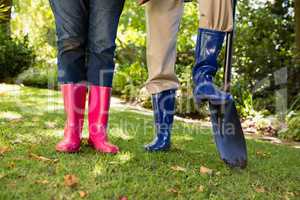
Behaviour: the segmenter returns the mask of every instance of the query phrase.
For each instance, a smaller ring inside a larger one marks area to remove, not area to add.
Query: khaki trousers
[[[177,89],[179,86],[179,82],[175,73],[176,51],[177,32],[178,32],[180,23],[183,13],[183,0],[152,0],[146,4],[147,32],[147,61],[149,77],[146,86],[149,93],[153,94],[172,89]],[[208,29],[225,32],[230,32],[233,27],[232,4],[232,0],[198,0],[199,8],[199,28]]]

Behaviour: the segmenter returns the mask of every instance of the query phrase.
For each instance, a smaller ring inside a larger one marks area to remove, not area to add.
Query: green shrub
[[[55,67],[52,68],[53,70],[47,68],[37,67],[31,67],[23,73],[18,77],[18,83],[21,83],[27,86],[29,86],[41,88],[46,88],[57,89],[58,87],[58,77],[57,68]],[[42,62],[44,61],[40,61],[43,63],[41,64],[46,64]]]
[[[0,82],[11,82],[21,73],[26,70],[33,65],[35,61],[35,57],[33,49],[29,47],[27,37],[25,37],[22,39],[18,39],[12,38],[3,33],[0,33]]]
[[[285,139],[297,141],[300,141],[300,112],[296,112],[298,113],[293,113],[288,116],[287,119],[287,126],[288,126],[286,130],[282,131],[279,133],[280,137]]]
[[[114,78],[113,86],[114,90],[114,94],[122,95],[121,96],[122,98],[126,100],[133,101],[137,101],[138,99],[137,98],[140,91],[147,78],[147,73],[145,68],[142,68],[138,62],[136,62],[129,66],[125,66],[118,68]]]

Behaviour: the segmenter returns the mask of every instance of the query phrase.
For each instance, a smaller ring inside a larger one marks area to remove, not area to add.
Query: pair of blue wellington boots
[[[233,101],[230,94],[222,91],[215,86],[213,82],[213,78],[218,70],[217,58],[221,51],[225,35],[224,31],[222,32],[204,29],[199,29],[196,48],[196,62],[193,69],[194,95],[195,100],[199,104],[204,101],[209,101],[211,108],[215,105],[224,105]],[[152,95],[152,99],[156,132],[156,136],[152,143],[145,145],[145,150],[152,152],[168,150],[171,145],[171,132],[175,110],[175,104],[176,90],[168,90]],[[220,155],[224,162],[231,167],[238,167],[243,168],[245,165],[246,159],[243,147],[244,146],[244,137],[240,138],[235,136],[227,136],[223,134],[219,135],[215,134],[216,145]],[[243,149],[240,149],[241,145]]]

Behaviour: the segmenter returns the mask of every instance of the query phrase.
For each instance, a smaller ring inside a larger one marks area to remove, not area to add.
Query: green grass
[[[84,143],[79,154],[60,154],[55,152],[54,148],[56,143],[61,139],[64,123],[64,114],[59,92],[24,87],[18,92],[12,92],[0,96],[0,147],[9,146],[12,150],[0,156],[0,199],[80,199],[79,190],[89,193],[85,199],[118,199],[123,196],[133,199],[250,199],[300,199],[300,151],[283,145],[274,145],[263,142],[248,140],[249,162],[248,168],[243,171],[229,169],[220,161],[213,142],[210,130],[201,128],[201,124],[186,124],[182,122],[175,122],[173,137],[173,148],[167,153],[145,153],[142,146],[153,138],[152,117],[134,112],[128,109],[112,108],[110,119],[110,140],[121,148],[121,153],[117,155],[104,155],[95,152]],[[71,188],[64,185],[64,177],[67,173],[74,175],[80,180],[76,187]],[[202,175],[199,170],[202,165],[215,171],[212,175]],[[53,162],[34,159],[30,154],[46,157],[53,160]],[[184,170],[173,170],[174,166],[181,166]],[[198,191],[200,186],[204,187],[204,191]],[[86,126],[83,133],[87,136]]]

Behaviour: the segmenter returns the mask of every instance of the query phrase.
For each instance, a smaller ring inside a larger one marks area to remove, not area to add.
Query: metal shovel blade
[[[233,168],[238,167],[242,169],[246,167],[247,163],[247,151],[246,144],[240,120],[233,98],[229,98],[231,99],[227,101],[221,105],[215,105],[209,102],[209,107],[211,115],[211,120],[213,128],[215,142],[220,156],[223,161],[228,165]]]

